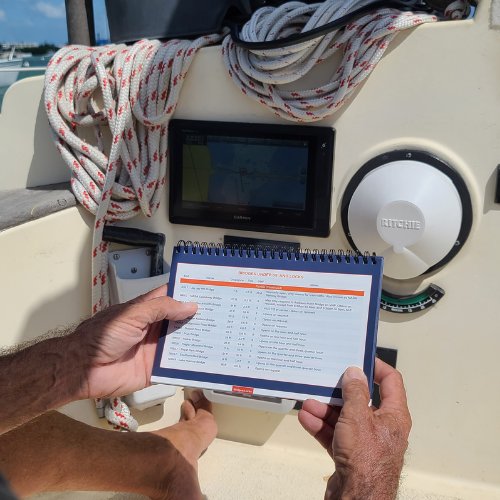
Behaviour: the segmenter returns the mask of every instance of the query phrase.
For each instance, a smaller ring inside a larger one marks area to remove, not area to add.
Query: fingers
[[[356,367],[351,367],[347,369],[342,378],[342,391],[344,403],[343,410],[314,400],[306,400],[298,416],[300,422],[304,429],[317,439],[320,444],[330,451],[334,432],[341,411],[352,418],[356,418],[364,412],[371,413],[368,405],[370,397],[367,380],[363,371]]]
[[[212,404],[204,395],[203,391],[200,389],[194,389],[194,390],[185,388],[184,391],[187,399],[182,403],[181,408],[181,420],[190,420],[194,419],[196,415],[199,410],[204,410],[212,414]]]
[[[167,285],[165,284],[147,293],[137,297],[129,302],[129,304],[139,308],[143,314],[147,317],[147,323],[152,323],[166,319],[169,320],[180,320],[185,319],[195,314],[198,308],[197,304],[189,302],[180,302],[166,296],[167,289]]]
[[[167,289],[167,285],[165,284],[144,294],[137,297],[131,300],[130,303],[139,303],[147,301],[156,298],[161,297],[166,295]]]
[[[334,429],[340,414],[340,409],[314,400],[306,400],[298,414],[298,419],[304,429],[311,435],[332,455],[332,442],[334,433]]]
[[[379,384],[379,387],[381,399],[380,409],[407,409],[407,402],[406,393],[402,377],[399,371],[379,359],[376,359],[375,368],[375,382]]]
[[[388,375],[397,370],[382,360],[378,358],[375,358],[375,374],[374,372],[375,378],[374,376],[376,384],[380,384],[383,378]]]
[[[322,447],[328,450],[331,455],[332,452],[332,443],[334,432],[334,427],[330,425],[322,419],[314,415],[303,409],[301,409],[298,414],[298,419],[304,429],[318,441]]]
[[[196,389],[191,391],[188,396],[195,409],[198,410],[203,409],[210,412],[212,411],[212,404],[205,396],[201,389]]]
[[[194,315],[198,308],[197,303],[187,302],[180,302],[165,296],[155,298],[132,304],[129,311],[132,315],[140,316],[146,324],[151,324],[165,319],[170,320],[182,320]]]
[[[195,418],[196,414],[196,410],[191,401],[189,400],[185,400],[181,405],[181,410],[180,421],[182,421],[191,420]]]
[[[348,412],[352,415],[360,415],[364,412],[370,411],[368,405],[370,400],[370,396],[368,386],[367,379],[363,371],[357,367],[349,367],[347,369],[342,377],[342,396],[344,401],[343,412]]]
[[[333,407],[325,403],[322,403],[312,399],[303,402],[302,409],[315,416],[323,420],[327,421],[330,425],[334,426],[338,418],[339,412],[340,414],[340,409],[336,407]]]

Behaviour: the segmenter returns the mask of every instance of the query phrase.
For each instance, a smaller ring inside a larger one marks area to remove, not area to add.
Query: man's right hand
[[[325,499],[378,500],[393,500],[396,496],[411,425],[411,419],[407,405],[406,395],[401,374],[389,365],[377,359],[375,366],[375,382],[380,385],[381,405],[377,408],[368,406],[370,398],[366,376],[359,368],[352,367],[347,369],[342,378],[342,387],[344,404],[342,408],[334,407],[312,400],[305,401],[299,413],[299,421],[306,430],[317,439],[333,458],[336,469],[328,483]]]
[[[79,325],[76,330],[68,339],[68,345],[71,341],[74,350],[78,352],[84,366],[82,390],[79,395],[80,399],[121,396],[142,389],[150,384],[153,362],[162,323],[165,319],[174,321],[187,319],[195,314],[198,306],[194,303],[180,302],[166,296],[167,289],[165,285],[125,303],[112,306]]]

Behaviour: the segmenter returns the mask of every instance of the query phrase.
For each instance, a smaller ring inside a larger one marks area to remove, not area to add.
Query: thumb
[[[342,395],[344,402],[344,411],[348,412],[352,411],[355,416],[367,411],[370,398],[367,379],[363,371],[359,367],[348,367],[342,377]]]
[[[134,317],[143,319],[145,325],[154,323],[163,320],[182,320],[194,315],[198,307],[196,303],[178,301],[166,296],[162,296],[148,300],[131,304],[130,313]]]

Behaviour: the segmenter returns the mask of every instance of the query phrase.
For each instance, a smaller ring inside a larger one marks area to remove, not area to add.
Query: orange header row
[[[311,293],[340,295],[357,296],[364,296],[365,292],[361,290],[348,290],[323,288],[305,287],[281,285],[248,283],[238,282],[232,282],[213,280],[209,280],[185,278],[181,278],[180,283],[203,285],[239,288],[244,288],[270,290]]]

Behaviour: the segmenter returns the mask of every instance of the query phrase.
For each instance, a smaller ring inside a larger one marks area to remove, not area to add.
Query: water
[[[50,56],[35,56],[24,59],[24,61],[28,62],[30,67],[34,67],[47,66]],[[45,72],[42,70],[38,71],[20,72],[16,81],[26,78],[43,74]],[[9,87],[0,87],[0,111],[4,95]]]

